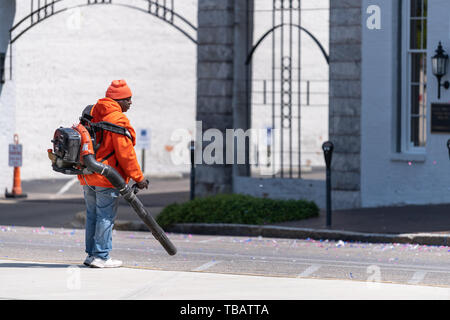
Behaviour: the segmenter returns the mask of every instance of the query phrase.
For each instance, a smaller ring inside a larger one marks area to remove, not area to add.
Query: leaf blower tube
[[[81,134],[81,152],[80,156],[83,164],[89,171],[97,173],[105,177],[120,193],[135,211],[140,218],[147,226],[150,230],[155,238],[160,242],[169,255],[175,255],[177,251],[176,247],[172,243],[167,236],[164,231],[147,211],[142,203],[118,172],[113,168],[100,162],[96,161],[91,140],[89,133],[85,127],[80,124],[73,128]]]
[[[140,218],[147,226],[150,230],[155,238],[160,242],[169,255],[175,255],[177,251],[176,247],[170,241],[163,230],[146,210],[139,198],[134,193],[132,189],[125,182],[121,175],[113,168],[109,166],[96,161],[94,155],[89,154],[82,157],[83,162],[87,169],[93,172],[100,174],[108,179],[113,186],[118,189],[120,193],[124,198],[132,207]]]

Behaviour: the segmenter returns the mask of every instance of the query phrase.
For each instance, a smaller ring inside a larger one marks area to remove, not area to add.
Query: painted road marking
[[[210,261],[192,270],[193,271],[202,271],[206,270],[215,265],[221,262],[222,261],[217,261],[214,260]]]
[[[298,275],[299,278],[303,277],[307,277],[309,276],[320,269],[321,265],[314,264],[314,265],[309,266],[308,268]]]
[[[16,204],[20,201],[17,200],[0,200],[0,204]]]
[[[212,238],[204,240],[198,241],[198,243],[205,243],[217,241],[221,240],[225,237],[215,237],[213,238]]]
[[[56,194],[57,196],[60,195],[61,195],[68,191],[78,180],[78,178],[76,177],[67,182]]]

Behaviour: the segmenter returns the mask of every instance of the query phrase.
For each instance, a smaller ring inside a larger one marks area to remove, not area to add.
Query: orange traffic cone
[[[27,195],[22,193],[21,183],[20,174],[20,167],[16,166],[18,167],[14,167],[13,193],[9,193],[7,189],[5,191],[5,197],[8,198],[22,198],[27,197]],[[17,134],[15,134],[14,137],[14,141],[15,145],[19,145],[19,138]]]
[[[20,174],[20,167],[14,167],[14,173],[13,188],[12,193],[9,193],[7,189],[6,189],[5,193],[5,197],[8,198],[24,198],[28,196],[22,192]]]

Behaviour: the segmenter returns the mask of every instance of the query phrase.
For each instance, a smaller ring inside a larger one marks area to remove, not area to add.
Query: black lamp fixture
[[[442,42],[439,42],[438,49],[437,47],[436,53],[432,58],[432,70],[433,74],[437,77],[438,81],[438,99],[440,99],[441,93],[441,89],[442,85],[445,89],[449,89],[450,85],[449,81],[447,81],[443,84],[441,84],[441,78],[447,74],[447,68],[449,57],[445,52],[442,46]]]

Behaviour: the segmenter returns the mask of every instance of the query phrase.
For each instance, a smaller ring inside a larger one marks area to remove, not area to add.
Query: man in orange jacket
[[[107,164],[117,170],[128,184],[132,178],[140,189],[148,188],[148,182],[145,178],[139,166],[134,148],[136,141],[136,133],[124,113],[130,109],[132,102],[132,93],[125,80],[114,80],[107,90],[105,98],[99,100],[91,110],[92,122],[106,121],[124,127],[131,133],[131,139],[123,135],[104,130],[101,144],[96,154],[97,161]],[[100,268],[109,267],[121,267],[122,261],[110,259],[109,253],[112,249],[112,230],[117,212],[119,193],[106,178],[96,173],[78,176],[80,183],[83,187],[87,210],[86,223],[86,233],[85,237],[87,258],[83,263],[88,266]]]

